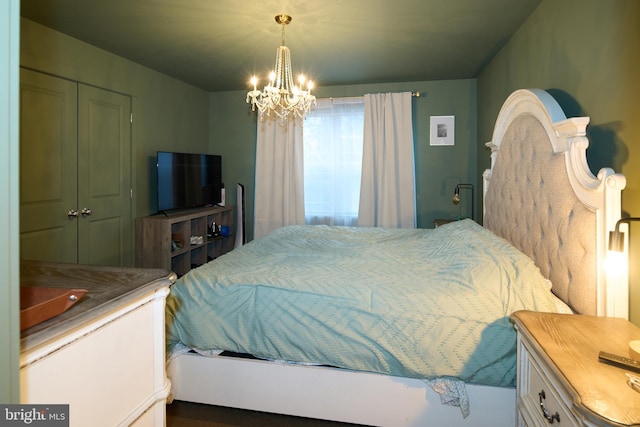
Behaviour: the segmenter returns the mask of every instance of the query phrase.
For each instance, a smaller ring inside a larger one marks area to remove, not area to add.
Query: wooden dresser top
[[[35,287],[74,288],[88,289],[88,293],[68,310],[61,314],[23,331],[21,335],[21,351],[25,351],[72,329],[92,318],[96,317],[143,294],[169,285],[175,281],[175,274],[167,270],[98,266],[30,261],[21,261],[20,280],[22,286]]]
[[[602,351],[630,358],[628,342],[640,339],[640,328],[623,319],[579,315],[542,313],[526,311],[520,311],[513,314],[511,318],[516,328],[534,347],[539,359],[546,361],[548,367],[560,381],[568,395],[572,396],[574,409],[588,420],[597,425],[601,424],[629,426],[640,425],[640,393],[630,387],[626,374],[626,370],[599,362],[598,353]]]

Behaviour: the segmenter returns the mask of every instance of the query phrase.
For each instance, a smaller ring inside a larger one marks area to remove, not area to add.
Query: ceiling
[[[275,60],[275,52],[281,41],[281,27],[274,20],[275,14],[284,13],[292,16],[292,22],[286,28],[286,45],[290,48],[294,73],[305,73],[319,86],[346,85],[370,83],[474,78],[508,40],[539,4],[538,0],[250,0],[21,0],[22,16],[138,63],[209,91],[241,90],[247,88],[250,76],[255,74],[264,81]]]

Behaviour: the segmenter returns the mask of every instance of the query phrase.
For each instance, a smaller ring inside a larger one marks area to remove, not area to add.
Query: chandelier
[[[291,115],[296,118],[302,119],[309,111],[312,105],[316,105],[316,98],[310,93],[314,83],[308,80],[301,74],[298,79],[298,85],[294,84],[292,73],[290,51],[285,44],[285,26],[291,22],[291,16],[283,14],[275,15],[276,22],[282,26],[282,43],[277,50],[274,70],[270,73],[269,81],[262,91],[257,89],[258,80],[256,76],[252,76],[251,83],[254,89],[247,93],[246,103],[251,103],[253,112],[258,107],[260,120],[271,117],[278,117],[285,121]]]

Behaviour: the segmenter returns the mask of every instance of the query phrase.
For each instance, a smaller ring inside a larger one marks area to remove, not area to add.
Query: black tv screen
[[[222,175],[221,170],[221,156],[217,155],[179,153],[158,151],[157,157],[158,211],[163,211],[208,206],[217,204],[221,202]]]

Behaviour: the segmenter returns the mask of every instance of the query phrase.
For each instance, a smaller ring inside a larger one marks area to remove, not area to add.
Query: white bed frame
[[[439,395],[420,380],[323,367],[293,365],[226,357],[209,358],[190,353],[172,358],[169,363],[168,374],[173,384],[173,398],[179,400],[360,424],[382,426],[446,426],[515,425],[516,415],[515,389],[473,385],[466,385],[470,407],[470,415],[464,419],[459,408],[441,404]],[[484,173],[484,195],[488,190],[498,162],[501,145],[520,142],[505,140],[510,128],[524,118],[535,118],[543,127],[556,156],[564,156],[563,169],[556,171],[548,170],[546,163],[544,175],[559,174],[573,190],[577,199],[596,220],[590,221],[596,228],[588,231],[588,240],[595,243],[596,270],[590,276],[595,293],[588,292],[587,307],[597,307],[592,314],[576,308],[578,313],[623,317],[628,316],[628,293],[627,276],[610,279],[601,267],[605,254],[608,231],[613,229],[621,211],[620,200],[625,178],[609,169],[602,169],[595,178],[588,169],[585,152],[589,142],[585,135],[588,118],[566,118],[556,101],[545,90],[517,90],[507,99],[498,116],[492,142],[487,144],[492,150],[492,168]],[[518,207],[500,207],[498,212],[485,211],[485,219],[494,214],[501,219],[504,210],[513,215],[531,217],[531,212],[517,212]],[[582,283],[572,283],[570,293],[563,287],[558,292],[567,303],[571,304]],[[568,248],[558,248],[557,241],[553,251],[546,250],[541,253],[553,258],[574,256]],[[529,254],[525,243],[523,250],[540,265],[549,264],[537,254]],[[543,236],[530,236],[526,231],[527,239],[535,238],[537,247]],[[541,214],[548,223],[548,213],[543,208]],[[543,194],[541,202],[549,203]],[[560,214],[557,220],[566,222]],[[539,197],[535,194],[526,197]]]

